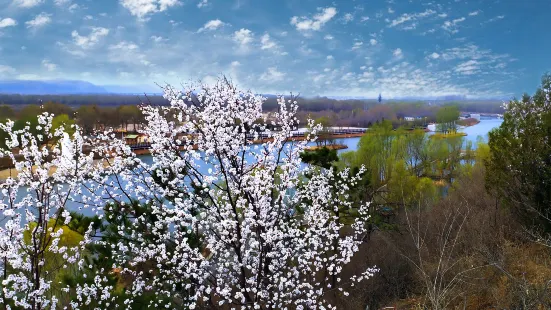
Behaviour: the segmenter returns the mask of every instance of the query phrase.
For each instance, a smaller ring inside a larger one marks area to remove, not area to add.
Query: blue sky
[[[208,83],[221,74],[226,74],[242,87],[265,93],[299,92],[304,95],[339,95],[375,97],[381,92],[385,98],[409,96],[435,96],[460,94],[475,98],[518,96],[524,92],[532,93],[538,84],[542,74],[551,69],[551,34],[547,17],[551,7],[550,0],[495,0],[461,1],[374,0],[364,1],[262,0],[0,0],[0,79],[72,79],[89,81],[99,85],[142,85],[150,89],[157,83],[177,83],[200,79]]]

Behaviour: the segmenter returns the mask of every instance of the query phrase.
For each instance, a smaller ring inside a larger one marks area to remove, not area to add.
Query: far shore
[[[8,168],[6,169],[1,169],[0,172],[0,181],[3,181],[11,177],[13,178],[17,178],[19,173],[18,172],[15,168]],[[48,173],[50,177],[51,176],[55,173],[56,169],[56,167],[51,167]],[[95,165],[96,164],[100,163],[100,162],[101,161],[98,159],[94,160]],[[33,166],[33,169],[36,169],[36,166]],[[106,165],[106,163],[103,164]]]

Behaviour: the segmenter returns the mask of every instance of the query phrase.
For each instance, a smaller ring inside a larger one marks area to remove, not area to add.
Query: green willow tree
[[[519,100],[513,100],[507,104],[503,122],[500,127],[489,133],[489,140],[490,156],[486,163],[488,171],[486,178],[488,188],[496,193],[508,206],[512,207],[516,213],[526,224],[540,227],[547,233],[551,232],[551,97],[551,73],[543,76],[541,85],[533,96],[526,94]]]
[[[318,132],[318,138],[315,143],[319,146],[327,146],[328,142],[330,144],[334,144],[334,139],[331,139],[331,133],[329,129],[331,127],[332,123],[331,119],[330,118],[326,116],[321,116],[323,117],[320,117],[315,120],[315,124],[320,124],[324,127],[323,128],[322,130]]]
[[[68,115],[66,114],[60,114],[62,115],[57,115],[53,117],[52,124],[52,128],[49,130],[53,133],[59,128],[63,128],[65,132],[66,132],[70,135],[72,135],[75,131],[74,127],[73,129],[74,122],[75,124],[74,120],[70,119]]]
[[[460,114],[459,107],[452,105],[450,106],[445,106],[439,109],[436,113],[436,118],[438,125],[438,131],[446,133],[456,133],[456,123],[459,118]]]
[[[0,107],[0,122],[6,121],[8,119],[12,119],[12,121],[15,117],[15,113],[13,109],[9,106],[4,104],[1,104]]]

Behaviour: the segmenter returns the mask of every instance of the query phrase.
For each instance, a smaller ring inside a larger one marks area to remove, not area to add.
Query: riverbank
[[[476,125],[480,123],[480,120],[473,118],[467,118],[465,119],[459,119],[461,120],[457,121],[457,124],[461,126],[468,127]]]
[[[331,140],[344,139],[362,137],[365,133],[349,133],[345,134],[336,134],[324,135],[322,139],[318,139],[317,141]],[[271,142],[273,141],[273,138],[268,138],[264,139],[252,140],[252,144],[261,144]],[[136,149],[132,151],[137,155],[150,155],[149,149]],[[289,142],[298,141],[302,141],[306,140],[306,136],[300,136],[296,137],[290,137],[286,140]],[[188,148],[183,146],[178,149],[182,151],[188,150],[186,149]],[[197,145],[193,145],[192,149],[197,149]]]
[[[347,145],[339,144],[329,144],[331,145],[313,146],[307,147],[306,146],[305,151],[314,151],[326,148],[330,150],[338,150],[347,149],[348,147]]]
[[[13,168],[6,168],[0,169],[0,181],[3,181],[10,177],[15,178],[18,176],[17,170]],[[356,138],[361,137],[364,133],[352,133],[350,134],[342,134],[326,136],[323,138],[328,139],[343,139]],[[132,151],[139,156],[147,156],[151,154],[149,149],[137,149]],[[273,139],[260,139],[252,142],[255,144],[260,144],[268,142],[273,141]],[[288,139],[288,141],[302,141],[306,139],[306,137],[293,137]],[[55,171],[55,166],[49,171],[49,175],[52,175]],[[180,147],[181,152],[187,149],[184,147]],[[93,162],[98,163],[101,161],[98,159]],[[344,145],[344,148],[337,148],[340,149],[344,149],[349,146]],[[193,148],[194,149],[198,148],[195,145]]]
[[[6,169],[1,169],[0,172],[0,181],[3,181],[11,177],[12,178],[17,178],[18,176],[18,171],[14,168],[8,168]],[[57,168],[55,167],[51,167],[48,172],[48,175],[51,176],[54,174]],[[96,159],[95,161],[94,159],[94,164],[98,164],[102,161],[98,159]],[[103,161],[104,166],[106,167],[109,165],[108,162]],[[33,165],[33,171],[35,171],[37,167]]]

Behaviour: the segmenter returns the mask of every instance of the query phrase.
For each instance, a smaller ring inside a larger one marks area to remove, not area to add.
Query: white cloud
[[[153,66],[150,61],[147,60],[145,55],[141,53],[138,45],[131,41],[120,41],[116,44],[113,44],[108,47],[109,53],[107,57],[108,62],[125,64],[134,66],[147,67]]]
[[[19,80],[45,80],[44,76],[42,76],[35,74],[19,74],[15,77]]]
[[[335,38],[333,36],[328,34],[329,35],[325,35],[324,38],[326,40],[332,40]]]
[[[242,28],[239,30],[234,32],[233,39],[237,43],[242,46],[246,46],[253,41],[253,33],[248,29]]]
[[[14,0],[13,3],[15,5],[22,8],[29,8],[37,6],[45,2],[43,1],[45,0]]]
[[[439,16],[437,17],[444,18],[448,16],[446,13],[442,13],[437,15]]]
[[[178,22],[174,20],[169,20],[169,23],[174,27],[178,26],[178,25],[182,23],[180,22]]]
[[[15,26],[17,25],[17,21],[11,18],[3,18],[5,19],[0,19],[0,28],[3,28]]]
[[[209,31],[215,30],[225,25],[225,23],[218,19],[214,19],[216,20],[211,20],[205,23],[204,26],[199,29],[198,32]]]
[[[112,45],[111,44],[108,48],[111,50],[128,51],[137,50],[138,48],[138,47],[135,43],[131,42],[123,41],[121,41],[116,44]]]
[[[480,63],[476,60],[470,60],[457,65],[454,69],[454,71],[460,74],[465,75],[471,75],[477,73],[480,69]]]
[[[397,62],[394,66],[370,68],[366,71],[364,65],[360,72],[349,72],[349,69],[344,68],[328,73],[318,86],[310,81],[308,83],[318,94],[323,95],[346,94],[349,96],[359,96],[376,98],[381,91],[384,98],[412,97],[430,97],[463,94],[468,96],[482,93],[477,90],[473,90],[460,84],[453,80],[453,76],[448,71],[443,71],[427,70],[405,62]]]
[[[478,10],[476,11],[471,12],[467,15],[471,16],[475,16],[479,15],[480,11]]]
[[[267,49],[272,49],[277,48],[277,44],[273,41],[271,39],[269,35],[269,34],[265,33],[261,38],[261,48],[262,50]]]
[[[150,37],[154,42],[159,43],[165,41],[166,41],[166,39],[160,36],[152,36]]]
[[[401,16],[391,21],[389,27],[395,27],[407,22],[414,21],[427,17],[436,13],[436,12],[430,9],[428,9],[423,12],[419,13],[411,14],[406,13],[401,15]]]
[[[241,65],[242,64],[238,61],[232,61],[231,64],[232,67],[237,67]]]
[[[269,67],[266,72],[265,72],[260,76],[260,80],[265,81],[271,82],[275,82],[283,80],[286,74],[279,71],[278,71],[276,67]]]
[[[72,12],[81,7],[78,4],[74,3],[75,4],[71,4],[68,9],[68,10]]]
[[[412,24],[403,28],[403,30],[409,31],[407,30],[412,30],[416,29],[417,25],[417,23],[412,23]]]
[[[447,21],[443,24],[442,28],[452,33],[457,33],[458,31],[456,28],[457,25],[462,22],[466,20],[466,18],[464,17],[460,17],[462,18],[455,19],[451,21]]]
[[[292,16],[290,24],[295,26],[297,30],[302,31],[320,31],[321,27],[331,20],[337,13],[336,8],[332,7],[322,8],[319,13],[310,18],[304,16],[300,17],[296,16]]]
[[[421,35],[425,36],[425,35],[434,33],[435,31],[436,33],[436,29],[432,28],[428,30],[421,33]]]
[[[27,28],[31,28],[36,29],[44,26],[50,23],[51,21],[51,14],[48,14],[44,12],[43,12],[39,14],[34,18],[35,19],[30,20],[25,23],[27,27]]]
[[[49,60],[45,59],[43,60],[42,61],[42,66],[47,69],[47,70],[51,72],[51,71],[55,71],[57,67],[57,65],[50,62]]]
[[[76,30],[71,33],[73,39],[75,44],[81,48],[89,48],[93,46],[98,43],[101,38],[107,36],[109,33],[109,29],[101,27],[93,27],[89,35],[87,36],[81,36]]]
[[[433,59],[437,59],[441,57],[440,56],[438,53],[434,52],[430,55],[428,56]]]
[[[395,11],[390,7],[388,7],[388,13],[391,14],[395,13]]]
[[[139,20],[144,21],[148,19],[148,15],[155,13],[162,12],[168,9],[168,8],[180,5],[180,0],[121,0],[120,2],[124,8],[128,9],[132,15],[136,16]]]
[[[363,43],[364,42],[355,42],[352,48],[352,50],[356,50],[362,47]]]
[[[377,45],[378,41],[375,39],[370,39],[370,44],[373,46]]]
[[[507,54],[496,54],[489,50],[480,49],[479,47],[473,44],[468,44],[464,46],[451,48],[445,50],[440,53],[440,59],[447,61],[462,60],[461,64],[455,67],[454,71],[463,75],[470,75],[481,72],[488,73],[502,74],[501,70],[496,72],[496,69],[500,69],[500,64],[512,60],[511,56]]]
[[[320,75],[316,75],[312,77],[312,81],[316,83],[322,80],[325,76],[324,74],[318,74]],[[329,71],[324,71],[326,70],[329,70],[326,68],[326,69],[323,71],[327,72]]]
[[[328,60],[332,60],[335,58],[331,55],[329,55],[325,58]]]
[[[299,52],[305,56],[310,56],[314,51],[314,50],[306,45],[305,46],[304,44],[300,46],[299,51]]]
[[[201,0],[197,5],[198,8],[202,8],[207,6],[209,5],[208,0]]]
[[[361,77],[363,77],[358,81],[363,82],[372,82],[374,80],[375,74],[374,72],[366,71],[362,73]]]
[[[348,13],[344,15],[343,19],[345,24],[350,22],[354,20],[354,18],[353,14],[349,13]]]
[[[491,19],[490,19],[484,23],[490,23],[500,20],[504,19],[505,17],[504,15],[500,15],[495,17]]]
[[[364,22],[370,19],[369,16],[362,16],[360,20],[362,22]]]
[[[81,7],[78,4],[74,3],[72,3],[72,0],[54,0],[54,4],[59,7],[66,8],[70,11],[72,12]]]
[[[401,58],[403,55],[402,50],[399,48],[398,48],[393,51],[393,55],[398,58]]]
[[[13,74],[17,71],[14,68],[6,65],[0,65],[0,76],[4,74]]]

